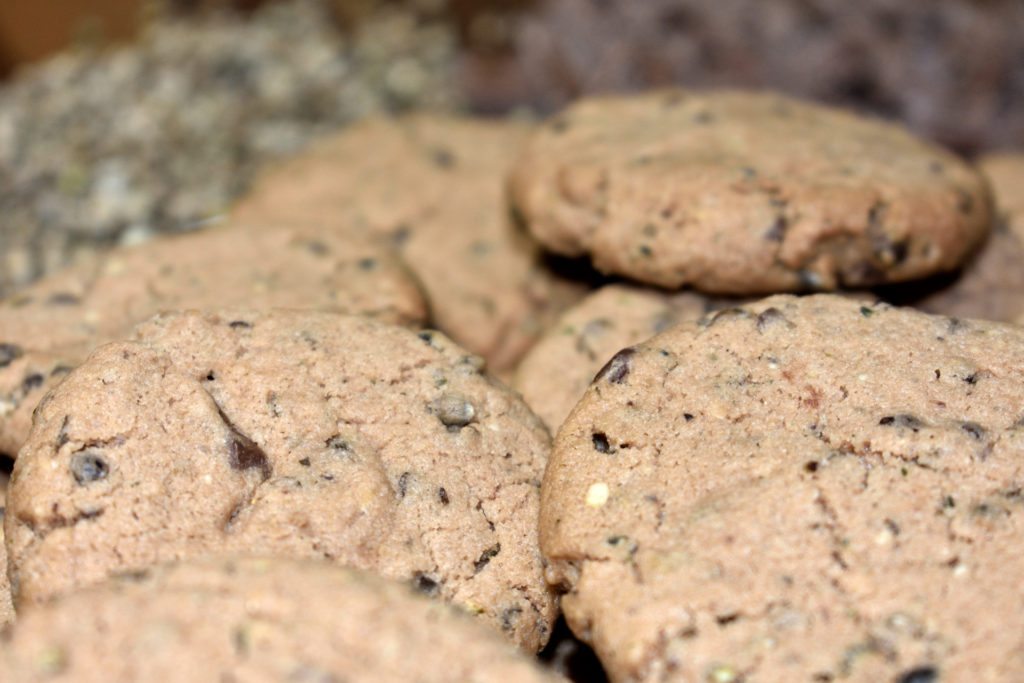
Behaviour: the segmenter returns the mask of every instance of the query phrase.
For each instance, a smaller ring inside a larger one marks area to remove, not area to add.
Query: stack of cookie
[[[614,680],[959,680],[968,674],[1003,681],[1022,666],[1016,633],[1024,598],[1015,587],[1024,433],[1024,327],[963,318],[982,282],[1004,286],[999,305],[982,296],[983,315],[1014,317],[1013,280],[991,274],[997,259],[1014,264],[1023,212],[1004,201],[997,221],[988,180],[974,167],[892,125],[768,94],[731,92],[700,95],[674,91],[580,102],[544,125],[423,115],[364,122],[269,172],[218,228],[113,252],[29,287],[0,304],[0,449],[15,459],[4,524],[10,594],[19,613],[0,661],[15,676],[185,677],[212,670],[236,679],[434,678],[514,680],[550,675],[522,658],[547,644],[559,610]],[[879,286],[936,314],[895,307],[867,292]],[[1024,163],[1003,157],[983,166],[993,177],[1019,173]],[[922,296],[921,280],[941,276],[948,290]],[[407,650],[417,659],[411,672],[390,660]],[[218,618],[200,624],[199,604],[215,605]]]

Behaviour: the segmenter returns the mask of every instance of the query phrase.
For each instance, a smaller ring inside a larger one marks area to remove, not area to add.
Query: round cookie
[[[560,678],[545,671],[494,634],[448,606],[416,595],[406,586],[325,562],[286,559],[216,557],[128,573],[34,609],[26,610],[0,647],[0,678],[15,681],[234,681],[556,681]]]
[[[1019,587],[1024,555],[1019,539],[1024,529],[1024,328],[948,318],[825,295],[800,298],[782,295],[677,326],[612,358],[572,413],[556,437],[542,492],[540,535],[549,581],[563,589],[562,608],[573,631],[592,644],[613,680],[920,681],[1013,680],[1023,668],[1024,596]]]
[[[43,394],[99,344],[129,336],[134,325],[162,310],[243,306],[251,308],[298,307],[369,315],[388,322],[417,325],[425,320],[426,306],[416,281],[386,247],[351,235],[327,233],[306,226],[249,223],[231,225],[117,250],[43,280],[0,304],[0,453],[14,456],[26,437],[33,409]]]
[[[713,293],[748,294],[807,289],[853,288],[912,279],[955,268],[990,228],[990,195],[983,177],[953,154],[917,140],[896,125],[768,93],[660,91],[648,94],[584,99],[535,132],[510,176],[511,198],[533,235],[549,248],[564,255],[590,255],[597,269],[665,287],[690,285]]]
[[[684,319],[697,318],[712,309],[712,301],[693,293],[672,294],[626,285],[617,284],[606,286],[592,293],[564,312],[546,333],[522,359],[512,379],[511,386],[519,391],[529,406],[545,423],[553,435],[588,387],[596,372],[621,348],[643,341]]]
[[[280,310],[271,312],[167,313],[139,325],[137,340],[101,346],[39,404],[31,434],[14,466],[5,523],[12,589],[18,608],[122,571],[218,551],[323,558],[412,582],[422,591],[462,606],[524,648],[537,651],[546,641],[558,607],[544,580],[536,536],[540,481],[551,444],[547,431],[514,392],[480,372],[482,361],[435,332],[416,332],[355,316]]]
[[[549,325],[559,310],[582,295],[586,289],[546,270],[536,244],[511,224],[504,195],[504,175],[533,127],[512,120],[483,120],[420,113],[399,119],[372,119],[312,147],[307,154],[267,173],[250,196],[242,200],[232,213],[239,218],[320,224],[332,230],[385,235],[392,239],[412,271],[419,277],[430,302],[434,325],[469,350],[484,357],[493,372],[509,370]]]
[[[893,293],[899,301],[931,313],[1020,323],[1024,321],[1024,191],[1024,154],[1000,154],[981,158],[978,165],[990,182],[994,190],[998,217],[992,231],[982,246],[968,261],[952,281],[922,297],[901,297],[898,289]]]

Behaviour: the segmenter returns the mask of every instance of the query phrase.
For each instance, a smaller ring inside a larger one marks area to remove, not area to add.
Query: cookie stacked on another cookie
[[[640,95],[591,98],[570,106],[533,136],[511,174],[512,200],[533,235],[547,247],[565,255],[589,255],[598,269],[665,287],[688,285],[710,292],[746,295],[812,289],[856,288],[918,278],[955,268],[988,231],[991,215],[989,189],[980,174],[950,152],[917,140],[899,126],[768,93],[663,91]]]
[[[524,649],[537,651],[546,641],[558,609],[554,594],[545,583],[536,535],[540,484],[550,446],[548,432],[515,393],[481,372],[482,361],[438,333],[412,331],[363,318],[326,313],[278,310],[273,312],[167,313],[139,327],[136,340],[101,346],[38,406],[33,429],[14,466],[5,524],[12,590],[18,608],[119,573],[162,562],[224,551],[325,559],[409,581],[425,593],[459,605]]]
[[[547,579],[565,590],[561,605],[574,631],[594,646],[613,680],[1013,680],[1023,668],[1024,597],[1018,586],[1024,563],[1019,537],[1024,529],[1021,487],[1024,471],[1024,330],[1015,326],[955,319],[824,295],[802,297],[778,296],[682,324],[612,357],[560,430],[546,473],[541,508],[541,548],[548,561]]]
[[[469,350],[484,357],[493,372],[507,372],[552,322],[554,315],[585,292],[585,286],[555,275],[544,265],[537,244],[513,227],[504,194],[504,175],[534,127],[520,122],[420,114],[395,120],[371,119],[313,147],[307,154],[267,173],[253,193],[237,206],[232,215],[245,220],[275,220],[322,226],[327,230],[389,237],[422,284],[430,303],[433,324]]]
[[[440,681],[537,682],[562,680],[540,668],[497,636],[445,605],[415,595],[408,587],[325,562],[267,558],[211,558],[131,572],[24,613],[0,646],[0,679],[14,681],[186,681],[209,680],[280,681]]]
[[[98,345],[129,336],[134,325],[163,310],[242,306],[253,308],[296,307],[367,315],[388,322],[411,325],[423,324],[428,312],[417,282],[388,248],[369,239],[325,232],[297,225],[238,223],[184,236],[162,239],[136,247],[119,249],[45,279],[0,303],[0,454],[15,456],[29,429],[32,412],[40,398]]]

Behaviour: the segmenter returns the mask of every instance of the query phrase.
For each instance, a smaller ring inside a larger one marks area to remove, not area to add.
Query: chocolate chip
[[[32,373],[24,378],[22,384],[22,389],[25,394],[41,386],[44,382],[45,378],[41,373]]]
[[[258,445],[234,426],[223,411],[218,409],[220,417],[230,430],[226,442],[228,453],[228,462],[231,468],[237,471],[242,471],[253,468],[259,468],[264,481],[271,476],[272,470],[269,459]]]
[[[688,413],[683,413],[684,420],[687,422],[693,421],[694,417],[692,414]]]
[[[763,332],[767,327],[778,324],[784,324],[790,328],[794,326],[778,308],[770,307],[758,315],[756,319],[756,327],[759,332]]]
[[[74,294],[63,292],[52,294],[47,301],[47,305],[76,305],[81,303],[81,299]]]
[[[215,381],[216,378],[213,370],[210,370],[207,374],[205,378],[206,381]]]
[[[350,454],[353,450],[351,444],[345,439],[339,435],[333,435],[324,442],[326,446],[331,449],[346,454]]]
[[[438,592],[439,584],[434,578],[422,572],[417,571],[413,575],[413,584],[417,590],[425,594],[433,596]]]
[[[441,147],[435,147],[431,152],[431,158],[434,164],[441,168],[450,169],[456,165],[456,157],[449,149]]]
[[[616,449],[609,443],[607,436],[604,433],[596,432],[592,434],[592,440],[595,450],[601,453],[608,454],[616,453]]]
[[[950,317],[947,326],[947,332],[950,334],[954,334],[965,331],[970,327],[968,323],[956,317]]]
[[[892,416],[887,416],[880,419],[879,425],[886,426],[892,426],[908,428],[915,432],[926,426],[924,422],[915,416],[907,414],[899,414]]]
[[[778,215],[775,220],[768,230],[764,233],[763,238],[768,241],[781,242],[783,241],[785,233],[788,227],[788,219],[783,215]]]
[[[454,432],[469,424],[475,418],[475,408],[473,404],[460,394],[452,393],[445,393],[428,404],[428,411],[436,416],[449,430]]]
[[[514,625],[515,620],[522,611],[522,607],[517,606],[513,607],[507,608],[502,612],[501,619],[502,617],[502,628],[507,631],[511,631]]]
[[[301,459],[297,462],[302,466],[305,467],[309,467],[311,466],[311,462],[310,458],[306,457]]]
[[[593,379],[592,383],[605,379],[611,383],[623,383],[631,370],[631,359],[636,355],[636,350],[632,347],[627,347],[617,353],[602,367]]]
[[[407,471],[401,474],[398,479],[397,484],[399,498],[404,498],[407,492],[408,488],[408,484],[411,473]]]
[[[985,428],[974,422],[966,422],[961,425],[961,429],[963,430],[972,437],[981,440],[985,435]]]
[[[14,344],[8,343],[0,343],[0,368],[5,367],[24,354],[22,348]]]
[[[70,461],[70,471],[76,482],[80,485],[86,484],[103,479],[108,475],[109,468],[105,460],[97,455],[89,452],[80,452],[74,454]]]
[[[247,328],[253,328],[252,324],[246,321],[242,320],[236,320],[229,323],[229,327],[234,329]]]
[[[874,310],[866,306],[860,306],[860,312],[864,317],[869,318],[874,314]]]
[[[494,557],[500,552],[501,548],[500,542],[490,548],[484,551],[480,557],[474,564],[474,572],[478,573],[486,567],[493,557]]]
[[[811,460],[805,463],[804,470],[810,473],[815,473],[819,468],[819,462]]]
[[[927,666],[913,668],[903,673],[897,680],[898,683],[934,683],[938,678],[938,672],[935,667]]]
[[[450,502],[449,497],[444,487],[440,487],[439,490],[439,499],[443,505],[448,505]]]
[[[53,368],[50,372],[50,376],[53,377],[62,374],[66,374],[70,372],[73,368],[71,366],[63,365],[58,365]]]

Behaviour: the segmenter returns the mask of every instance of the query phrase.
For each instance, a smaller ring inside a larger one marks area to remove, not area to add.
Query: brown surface
[[[551,443],[546,430],[515,393],[478,371],[482,362],[437,333],[420,333],[358,317],[281,310],[270,313],[162,314],[139,327],[139,341],[103,346],[64,380],[38,408],[33,431],[15,463],[5,524],[15,603],[20,607],[117,573],[164,561],[223,551],[324,558],[413,582],[423,591],[462,606],[524,649],[536,651],[546,642],[558,608],[543,579],[536,532],[540,480]]]
[[[130,573],[51,604],[25,612],[0,648],[0,678],[12,681],[73,681],[77,683],[138,680],[161,681],[410,681],[483,681],[508,683],[561,680],[537,666],[498,637],[455,610],[413,594],[408,587],[323,562],[282,559],[209,558],[200,561]]]
[[[15,456],[29,429],[32,411],[42,395],[99,344],[127,337],[135,324],[162,310],[241,306],[263,310],[278,307],[307,308],[368,315],[388,322],[417,325],[425,320],[426,306],[416,281],[384,246],[338,234],[321,234],[310,228],[235,223],[187,235],[160,239],[140,246],[115,250],[45,279],[0,303],[0,453]]]
[[[315,146],[305,155],[268,172],[250,196],[242,200],[232,214],[238,218],[321,225],[332,231],[385,236],[393,240],[409,267],[418,276],[430,301],[433,324],[469,350],[484,357],[494,372],[507,371],[547,327],[560,309],[583,294],[586,289],[552,275],[541,263],[538,246],[510,223],[504,193],[504,174],[532,128],[525,123],[427,115],[418,115],[396,120],[375,119],[365,122]]]
[[[660,91],[634,96],[591,98],[575,103],[535,133],[511,173],[511,198],[534,236],[548,248],[571,257],[589,253],[597,269],[665,287],[691,286],[714,293],[750,294],[809,289],[855,288],[918,278],[957,267],[989,230],[992,217],[989,190],[981,175],[950,152],[916,140],[901,127],[769,93]]]
[[[541,548],[549,562],[547,579],[566,590],[561,607],[576,634],[593,645],[613,680],[699,680],[1004,681],[1016,679],[1024,666],[1024,600],[1019,585],[1024,559],[1019,539],[1024,526],[1020,483],[1024,474],[1024,330],[1010,325],[964,321],[829,296],[778,296],[676,327],[613,359],[595,381],[557,436],[542,490]]]

